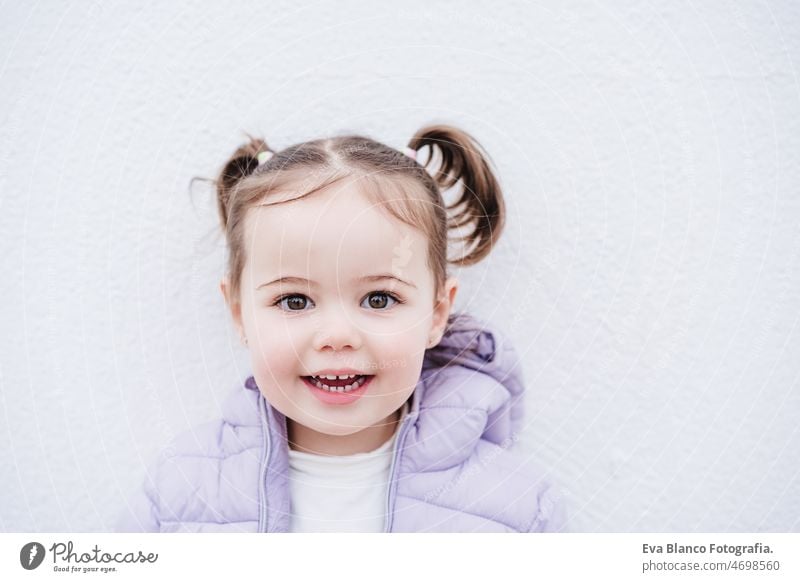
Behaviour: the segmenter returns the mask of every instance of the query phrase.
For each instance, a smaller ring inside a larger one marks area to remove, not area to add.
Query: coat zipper
[[[261,469],[259,495],[259,522],[258,531],[264,533],[268,531],[268,500],[266,479],[267,469],[271,446],[267,417],[266,402],[263,395],[259,395],[259,406],[261,414],[262,437],[262,445],[263,455],[261,461]],[[383,532],[390,532],[393,524],[393,514],[392,509],[394,501],[396,487],[395,476],[397,460],[405,440],[410,420],[413,415],[409,413],[404,418],[399,429],[392,456],[389,477],[389,488],[386,501],[386,524]]]
[[[259,495],[259,518],[258,531],[264,533],[268,531],[267,485],[266,484],[267,466],[269,458],[271,446],[267,417],[266,402],[263,395],[258,394],[262,431],[262,448],[263,454],[261,462],[261,469]]]
[[[395,496],[396,484],[395,479],[396,465],[399,453],[404,443],[408,426],[410,426],[409,421],[412,415],[409,412],[403,420],[399,429],[396,441],[394,446],[389,475],[389,486],[387,494],[386,507],[385,515],[386,519],[384,533],[390,532],[393,525],[393,508]]]

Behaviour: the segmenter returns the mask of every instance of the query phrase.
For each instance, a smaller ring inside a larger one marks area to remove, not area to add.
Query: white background
[[[107,531],[154,455],[178,431],[218,415],[221,400],[247,375],[247,357],[227,318],[218,286],[225,259],[213,194],[202,185],[188,193],[192,176],[212,177],[248,131],[280,149],[303,139],[360,131],[401,149],[420,126],[440,120],[472,132],[492,155],[507,196],[509,227],[489,260],[459,273],[462,284],[456,307],[490,320],[511,337],[525,358],[531,422],[521,444],[549,468],[567,497],[572,531],[800,531],[800,332],[800,81],[800,5],[789,0],[770,2],[504,2],[491,11],[482,3],[407,1],[388,4],[296,2],[7,2],[0,11],[0,468],[0,531]]]

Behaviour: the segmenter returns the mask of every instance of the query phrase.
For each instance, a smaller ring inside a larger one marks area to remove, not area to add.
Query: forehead
[[[245,227],[245,247],[252,267],[263,274],[309,276],[312,280],[330,276],[363,276],[366,271],[384,270],[398,276],[421,277],[427,270],[427,242],[422,232],[393,217],[377,202],[372,200],[353,182],[333,185],[297,200],[252,208],[248,211]]]

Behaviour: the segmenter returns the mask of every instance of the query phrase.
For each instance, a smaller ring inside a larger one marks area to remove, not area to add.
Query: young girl
[[[463,232],[466,251],[452,263],[470,266],[489,254],[505,222],[501,189],[479,144],[463,131],[439,124],[419,130],[403,153],[366,137],[350,136],[314,140],[273,152],[263,140],[252,139],[233,154],[216,181],[218,206],[229,249],[228,271],[220,286],[243,344],[249,351],[253,374],[226,399],[221,420],[202,425],[177,438],[152,467],[143,488],[117,524],[117,531],[380,532],[510,532],[563,531],[565,523],[561,500],[530,462],[512,447],[524,427],[521,366],[514,349],[501,334],[467,314],[451,313],[458,282],[447,273],[448,230]],[[457,187],[457,200],[447,207],[441,192]],[[429,155],[424,165],[415,156],[426,147]]]

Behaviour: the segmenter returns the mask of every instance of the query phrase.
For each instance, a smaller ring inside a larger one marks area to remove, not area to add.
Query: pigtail
[[[440,189],[444,191],[461,182],[461,193],[457,200],[448,207],[448,230],[460,229],[470,224],[475,225],[470,233],[454,239],[467,241],[465,247],[471,250],[458,259],[451,262],[459,266],[467,266],[477,263],[488,254],[501,234],[505,221],[505,209],[503,195],[498,181],[490,166],[488,156],[478,142],[468,133],[449,125],[431,125],[423,128],[416,133],[409,143],[411,149],[417,151],[427,146],[431,148],[431,152],[424,164],[426,168],[434,162],[434,149],[439,151],[440,164],[436,172],[430,172]]]
[[[224,165],[215,183],[217,192],[218,209],[223,230],[226,230],[228,221],[228,208],[234,189],[242,179],[252,174],[259,165],[258,154],[262,152],[271,151],[266,142],[260,138],[255,138],[246,133],[249,139],[247,143],[238,148]]]

